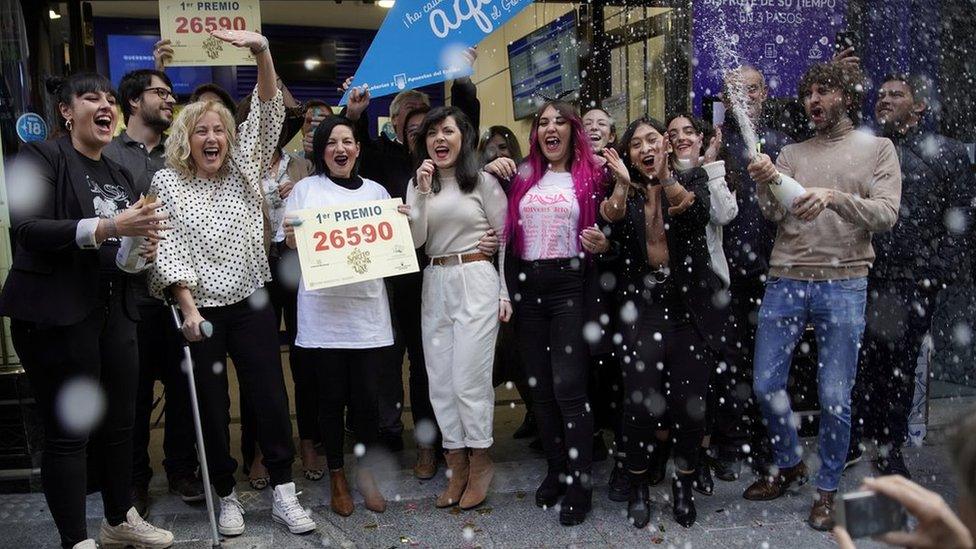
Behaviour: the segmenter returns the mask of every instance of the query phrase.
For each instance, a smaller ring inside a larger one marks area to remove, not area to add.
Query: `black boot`
[[[617,502],[624,502],[628,501],[631,490],[631,483],[623,462],[622,458],[616,457],[610,476],[609,483],[608,499]]]
[[[573,475],[571,484],[565,489],[565,496],[561,503],[559,518],[560,523],[564,526],[573,526],[583,523],[592,506],[592,489],[590,481],[590,473],[581,473],[583,474]]]
[[[593,437],[593,443],[592,447],[593,457],[593,462],[598,462],[606,460],[609,456],[609,450],[603,437],[602,432],[596,431]]]
[[[535,497],[536,505],[540,507],[551,508],[558,502],[559,498],[566,493],[566,485],[565,481],[566,471],[566,465],[564,460],[549,461],[548,466],[547,474],[537,490]]]
[[[628,472],[629,481],[631,485],[627,511],[628,520],[637,528],[643,528],[649,523],[651,510],[650,506],[649,487],[647,476],[647,472],[639,473]]]
[[[699,464],[696,470],[694,489],[700,493],[707,496],[712,496],[714,489],[714,482],[711,473],[711,469],[709,465],[711,459],[706,448],[699,448]]]
[[[905,463],[900,447],[893,446],[887,451],[887,455],[878,460],[878,468],[884,475],[900,475],[907,479],[911,479],[911,475]]]
[[[527,410],[522,423],[513,434],[513,438],[520,439],[532,437],[537,434],[537,425],[534,416],[531,411]]]
[[[710,460],[710,467],[713,469],[714,475],[723,481],[729,482],[737,480],[741,473],[741,463],[736,450],[723,447],[719,447],[715,458]]]
[[[652,452],[648,472],[648,482],[650,486],[656,486],[665,478],[667,467],[671,452],[671,444],[670,439],[666,441],[660,441],[655,439],[655,446]]]
[[[678,473],[672,482],[673,509],[675,521],[687,528],[694,524],[696,517],[696,510],[694,505],[693,486],[695,482],[696,473],[686,474]]]

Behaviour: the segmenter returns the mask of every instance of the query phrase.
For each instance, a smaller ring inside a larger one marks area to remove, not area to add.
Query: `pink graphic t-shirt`
[[[519,211],[524,237],[524,247],[522,259],[527,260],[549,259],[575,257],[580,253],[579,228],[579,206],[574,191],[571,173],[547,171],[540,181],[525,194],[519,205]]]

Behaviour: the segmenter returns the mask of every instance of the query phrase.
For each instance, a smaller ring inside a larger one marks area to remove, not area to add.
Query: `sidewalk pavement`
[[[236,487],[246,510],[247,529],[242,536],[228,539],[221,546],[229,548],[369,547],[374,548],[452,547],[602,547],[779,548],[799,549],[837,546],[829,533],[816,532],[804,524],[816,490],[808,484],[773,502],[749,502],[740,497],[752,475],[731,484],[716,479],[715,495],[707,497],[696,494],[698,522],[686,530],[671,518],[669,481],[652,488],[656,514],[648,527],[639,531],[625,521],[626,505],[608,501],[606,483],[612,461],[599,462],[595,468],[594,510],[584,524],[570,528],[559,526],[556,509],[542,510],[534,506],[534,490],[545,474],[545,461],[527,447],[527,441],[513,441],[510,435],[517,421],[504,421],[496,429],[496,474],[489,499],[482,508],[468,512],[435,509],[434,499],[447,483],[442,469],[432,481],[417,481],[411,473],[413,453],[410,449],[391,459],[392,467],[380,476],[381,487],[390,502],[387,512],[379,515],[366,510],[358,493],[355,514],[345,519],[328,510],[328,479],[312,483],[304,479],[296,466],[296,483],[303,492],[300,498],[311,510],[319,529],[309,535],[295,536],[271,520],[271,491],[255,492],[243,481]],[[976,403],[976,397],[933,399],[929,437],[925,446],[904,451],[915,480],[953,502],[957,494],[955,478],[945,452],[944,431],[953,419]],[[57,547],[57,534],[42,494],[0,495],[0,548]],[[166,492],[164,476],[157,474],[150,489],[153,500],[149,521],[173,531],[179,548],[209,548],[209,528],[203,505],[191,507]],[[863,476],[876,474],[867,458],[846,471],[840,491],[854,490]],[[97,494],[88,498],[89,533],[96,536],[103,506]],[[814,440],[807,440],[807,463],[815,466]],[[864,541],[858,547],[881,547],[876,542]]]

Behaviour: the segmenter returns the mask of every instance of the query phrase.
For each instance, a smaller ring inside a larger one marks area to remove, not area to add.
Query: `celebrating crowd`
[[[257,87],[240,105],[216,85],[201,87],[175,117],[172,84],[161,69],[126,74],[117,93],[102,75],[78,74],[51,83],[64,132],[60,138],[24,146],[8,179],[16,254],[0,300],[42,414],[46,434],[42,468],[44,492],[64,547],[94,548],[84,520],[86,488],[97,484],[104,502],[101,544],[169,547],[173,534],[145,521],[149,504],[149,427],[155,379],[165,384],[164,469],[171,491],[188,502],[204,499],[186,381],[179,354],[182,339],[190,342],[210,482],[219,499],[218,531],[228,537],[246,531],[231,443],[228,355],[239,383],[244,467],[252,489],[272,488],[272,517],[297,535],[317,528],[291,477],[295,448],[279,345],[288,344],[301,463],[307,481],[329,477],[331,511],[346,517],[356,509],[343,462],[347,428],[355,440],[354,484],[373,513],[388,507],[376,476],[381,452],[402,449],[403,359],[409,359],[409,393],[417,444],[416,478],[431,479],[446,462],[447,485],[434,505],[472,510],[490,497],[495,385],[511,380],[529,408],[518,436],[536,434],[548,467],[534,500],[568,526],[584,522],[593,504],[593,463],[605,452],[603,429],[614,437],[608,498],[626,504],[626,519],[639,529],[650,522],[653,493],[673,462],[669,500],[676,521],[687,528],[696,522],[695,495],[712,496],[715,480],[733,481],[750,468],[755,478],[742,497],[772,501],[812,476],[817,492],[807,523],[818,531],[834,528],[835,495],[844,469],[875,441],[881,474],[911,478],[902,454],[914,389],[914,362],[930,323],[938,292],[964,273],[974,195],[972,170],[961,144],[925,130],[929,85],[915,76],[894,74],[880,82],[873,133],[859,128],[864,87],[856,59],[846,56],[809,68],[797,90],[813,136],[795,143],[767,120],[765,77],[753,66],[741,66],[725,75],[725,104],[745,111],[718,128],[686,112],[664,122],[645,115],[625,125],[599,107],[580,114],[572,103],[547,99],[533,118],[525,156],[512,129],[492,125],[479,140],[480,103],[471,80],[453,82],[453,106],[434,107],[421,91],[402,91],[389,107],[394,135],[370,138],[366,118],[370,91],[348,80],[349,103],[339,116],[322,102],[297,103],[277,77],[267,39],[250,31],[218,31],[215,38],[250,49],[257,63]],[[399,197],[423,272],[312,291],[300,281],[295,233],[301,210]],[[817,471],[806,467],[787,387],[794,348],[809,331],[815,337],[820,411]],[[96,385],[105,410],[87,423],[70,420],[63,395],[80,381]],[[949,512],[938,516],[955,540],[973,544],[965,527]],[[884,479],[869,486],[893,496],[918,485]],[[972,444],[961,436],[956,453],[961,468],[973,464]],[[177,304],[184,324],[177,333],[165,301]],[[301,131],[304,155],[283,149]],[[117,103],[127,128],[115,137]],[[761,152],[745,136],[757,134]]]

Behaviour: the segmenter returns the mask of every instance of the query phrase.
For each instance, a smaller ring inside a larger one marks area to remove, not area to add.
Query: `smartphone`
[[[871,491],[859,491],[843,494],[835,512],[835,522],[846,529],[853,539],[878,535],[893,531],[903,530],[907,528],[908,515],[903,506],[896,501],[884,495]]]
[[[841,31],[836,34],[834,45],[836,53],[842,51],[848,48],[854,48],[855,55],[859,54],[857,45],[858,41],[857,33],[852,31]]]

